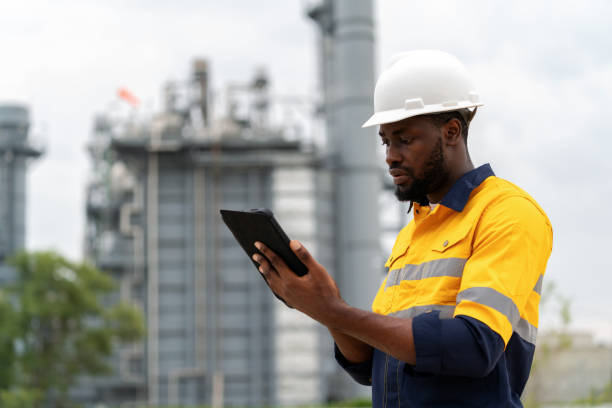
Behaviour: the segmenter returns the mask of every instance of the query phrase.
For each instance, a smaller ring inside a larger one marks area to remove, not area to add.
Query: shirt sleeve
[[[472,253],[465,264],[455,310],[454,316],[469,316],[483,323],[502,337],[505,347],[515,331],[527,341],[534,342],[533,329],[537,329],[538,321],[537,305],[539,302],[541,282],[552,247],[552,230],[547,218],[535,204],[526,198],[517,196],[507,198],[491,205],[483,214],[475,230]]]
[[[372,359],[364,362],[358,363],[352,363],[347,360],[341,352],[336,344],[334,342],[334,348],[335,358],[338,363],[357,383],[368,386],[371,386],[372,382]]]
[[[504,343],[501,337],[484,324],[473,318],[462,316],[452,319],[440,319],[436,311],[417,316],[413,320],[413,332],[416,355],[415,371],[435,374],[454,375],[479,378],[485,376],[492,371],[504,350]]]
[[[476,227],[474,235],[471,254],[464,267],[453,319],[440,319],[436,312],[418,316],[413,321],[413,331],[416,354],[416,370],[426,372],[444,374],[472,376],[485,376],[494,367],[515,331],[527,342],[534,342],[537,328],[537,307],[542,279],[552,246],[552,230],[547,218],[536,205],[526,198],[517,196],[500,200],[489,207],[483,214]]]

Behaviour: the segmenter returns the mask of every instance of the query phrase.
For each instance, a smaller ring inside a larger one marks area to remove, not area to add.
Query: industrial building
[[[99,267],[113,272],[120,283],[120,298],[140,303],[147,321],[147,337],[142,345],[121,350],[117,362],[119,376],[92,399],[119,402],[127,396],[153,404],[181,404],[212,403],[214,398],[228,405],[266,405],[289,402],[307,402],[323,386],[322,363],[311,358],[320,355],[318,329],[309,322],[296,322],[293,316],[286,316],[282,304],[274,299],[250,262],[220,220],[218,209],[271,208],[294,237],[323,249],[330,246],[331,234],[314,225],[330,225],[329,192],[324,190],[322,162],[314,151],[306,152],[301,143],[284,140],[279,132],[258,133],[257,137],[248,137],[244,126],[225,126],[217,136],[187,135],[189,127],[183,111],[170,106],[144,128],[129,128],[114,138],[100,118],[91,151],[99,158],[97,169],[106,169],[105,175],[89,187],[87,251]],[[291,342],[299,341],[299,349],[281,350]],[[302,353],[309,364],[293,364]]]
[[[383,276],[378,203],[382,191],[383,163],[375,154],[377,140],[372,130],[359,127],[371,110],[371,94],[374,82],[374,40],[373,5],[371,0],[327,0],[308,7],[307,14],[319,27],[321,85],[327,144],[319,147],[305,139],[288,136],[288,126],[275,126],[267,119],[272,101],[268,93],[268,78],[261,72],[239,89],[249,102],[242,114],[231,108],[223,119],[211,117],[210,67],[205,60],[195,60],[190,80],[166,86],[164,111],[147,121],[116,120],[105,114],[96,118],[89,148],[93,171],[87,194],[86,254],[98,267],[114,275],[120,284],[115,299],[137,303],[145,316],[147,336],[140,344],[117,348],[113,362],[115,374],[101,379],[84,379],[74,395],[81,401],[113,404],[143,402],[152,405],[260,406],[310,404],[365,395],[369,390],[355,384],[333,362],[332,339],[324,328],[275,299],[220,219],[219,209],[270,208],[291,238],[301,240],[337,280],[344,298],[352,305],[368,309]]]
[[[1,104],[0,109],[0,286],[10,282],[15,278],[12,268],[5,264],[6,259],[17,251],[25,248],[26,216],[26,175],[28,162],[42,155],[43,149],[32,142],[29,136],[30,122],[29,109],[25,106],[17,104]]]

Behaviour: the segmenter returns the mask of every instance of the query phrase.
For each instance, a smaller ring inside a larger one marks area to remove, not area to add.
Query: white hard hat
[[[476,108],[483,105],[480,100],[468,71],[460,61],[452,55],[438,50],[416,50],[398,54],[393,57],[391,62],[378,78],[374,93],[374,114],[361,126],[366,127],[394,122],[418,115],[451,111],[461,111],[468,124],[475,111],[469,112],[466,108]]]

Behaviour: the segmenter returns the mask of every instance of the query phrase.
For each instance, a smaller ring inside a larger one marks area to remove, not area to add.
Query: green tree
[[[13,388],[10,390],[0,390],[0,407],[5,408],[36,408],[40,406],[42,402],[41,393],[37,390],[31,390],[20,388]]]
[[[8,388],[13,383],[15,366],[14,365],[15,357],[14,340],[17,332],[16,316],[8,297],[0,290],[0,390]]]
[[[107,307],[100,300],[114,290],[113,279],[88,263],[74,263],[53,252],[21,252],[8,261],[16,271],[16,279],[14,284],[6,288],[0,299],[0,389],[4,389],[4,393],[0,395],[1,401],[20,401],[27,397],[26,389],[41,397],[32,397],[28,405],[38,406],[37,401],[44,401],[45,406],[69,407],[68,392],[79,375],[100,375],[110,371],[107,360],[111,353],[113,341],[132,342],[142,337],[144,330],[142,314],[133,306],[121,302]]]

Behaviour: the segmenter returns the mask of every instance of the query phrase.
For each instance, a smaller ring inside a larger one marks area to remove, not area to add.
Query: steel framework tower
[[[42,155],[42,150],[32,145],[28,137],[30,121],[28,108],[22,105],[9,104],[0,106],[0,285],[10,282],[13,277],[11,269],[4,264],[4,260],[16,251],[24,248],[25,244],[26,200],[26,174],[28,161]]]

